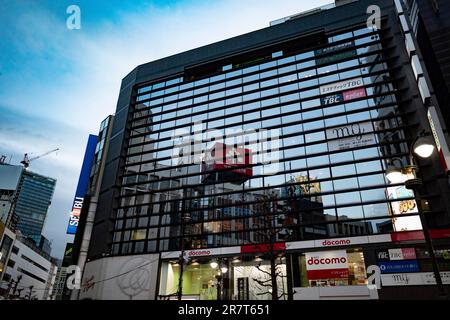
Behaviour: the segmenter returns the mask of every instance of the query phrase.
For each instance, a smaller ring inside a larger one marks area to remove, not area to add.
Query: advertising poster
[[[399,201],[391,201],[391,210],[394,217],[392,220],[393,222],[393,226],[395,231],[403,231],[422,230],[421,220],[419,216],[400,217],[404,214],[418,213],[417,203],[414,199],[406,200],[400,200],[402,199],[415,197],[413,191],[408,189],[404,186],[397,186],[395,187],[387,187],[387,195],[388,199],[393,200],[399,199]]]

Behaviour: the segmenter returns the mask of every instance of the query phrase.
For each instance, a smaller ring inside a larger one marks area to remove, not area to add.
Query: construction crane
[[[27,153],[24,154],[24,159],[19,163],[23,164],[23,165],[26,170],[29,166],[31,161],[41,158],[45,156],[54,152],[60,151],[59,150],[59,148],[57,148],[50,151],[44,153],[35,157],[31,158],[29,158]]]

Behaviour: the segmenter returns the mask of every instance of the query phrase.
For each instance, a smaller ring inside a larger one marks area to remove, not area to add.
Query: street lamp
[[[400,183],[404,182],[407,189],[413,190],[417,204],[418,211],[421,222],[425,240],[432,264],[434,274],[440,297],[446,297],[446,292],[442,282],[438,264],[435,256],[433,244],[429,232],[428,226],[422,205],[422,200],[420,196],[419,189],[423,183],[422,179],[417,174],[420,168],[415,163],[415,155],[425,159],[430,158],[434,151],[435,147],[430,137],[426,136],[423,134],[418,135],[411,145],[409,157],[410,159],[410,165],[403,167],[403,163],[400,168],[391,165],[387,167],[386,174],[386,178],[393,183]]]

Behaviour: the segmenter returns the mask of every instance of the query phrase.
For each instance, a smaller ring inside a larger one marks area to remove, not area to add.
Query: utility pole
[[[22,275],[19,275],[17,278],[17,280],[14,287],[13,294],[14,296],[17,290],[17,287],[22,278]]]
[[[29,288],[30,292],[29,290],[29,297],[28,295],[30,301],[32,297],[32,294],[33,286],[32,284]]]
[[[13,282],[14,282],[12,278],[11,278],[8,284],[7,290],[6,293],[6,299],[9,299],[10,292],[12,287]]]

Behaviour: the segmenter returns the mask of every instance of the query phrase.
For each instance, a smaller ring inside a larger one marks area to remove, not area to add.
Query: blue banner
[[[75,234],[77,229],[78,224],[83,203],[84,197],[88,189],[88,187],[91,169],[94,158],[98,137],[95,135],[89,135],[88,141],[83,161],[78,183],[70,215],[69,222],[67,230],[67,234]]]
[[[419,266],[417,260],[403,260],[401,261],[392,261],[380,262],[378,265],[380,268],[381,273],[401,273],[416,272],[420,272]]]

